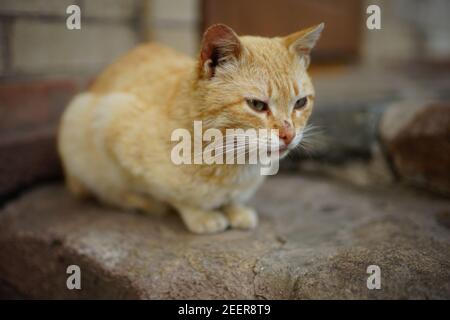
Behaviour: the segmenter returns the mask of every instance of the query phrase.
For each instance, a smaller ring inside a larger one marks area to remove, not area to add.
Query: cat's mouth
[[[283,157],[285,155],[289,152],[289,150],[288,146],[285,145],[281,145],[280,148],[279,146],[277,152],[279,157]],[[268,156],[271,156],[273,152],[270,150],[267,151]]]

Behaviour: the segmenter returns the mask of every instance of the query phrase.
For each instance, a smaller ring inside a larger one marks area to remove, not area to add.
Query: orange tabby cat
[[[102,73],[88,91],[75,97],[64,113],[59,132],[59,151],[63,162],[68,188],[77,196],[93,195],[105,203],[121,208],[160,212],[170,207],[178,211],[188,229],[196,233],[212,233],[222,231],[228,227],[248,229],[257,226],[257,214],[243,203],[253,194],[264,179],[256,165],[227,165],[215,164],[175,165],[171,159],[171,150],[174,144],[170,136],[176,128],[185,128],[192,132],[193,120],[203,121],[203,128],[216,128],[222,131],[227,128],[257,128],[278,129],[277,146],[282,157],[299,144],[313,106],[314,90],[307,72],[310,52],[318,39],[323,28],[323,24],[284,37],[268,38],[249,36],[237,36],[231,28],[221,24],[210,26],[204,34],[198,61],[158,44],[142,44],[117,61]]]

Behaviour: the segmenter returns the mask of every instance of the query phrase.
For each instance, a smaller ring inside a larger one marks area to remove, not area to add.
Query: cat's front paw
[[[225,230],[229,225],[227,218],[220,212],[216,211],[187,210],[182,210],[180,213],[187,227],[191,232],[199,234],[208,234],[220,232]]]
[[[222,213],[213,211],[212,212],[208,212],[203,215],[199,216],[194,220],[192,224],[188,226],[191,231],[197,233],[203,234],[208,233],[214,233],[218,232],[223,231],[227,228],[229,224],[227,219]]]
[[[255,210],[249,207],[237,205],[226,207],[224,211],[227,216],[230,223],[231,227],[235,228],[246,229],[252,229],[256,227],[258,222],[258,218],[257,214]]]

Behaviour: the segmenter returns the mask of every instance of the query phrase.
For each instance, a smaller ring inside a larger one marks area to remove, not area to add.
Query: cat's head
[[[207,127],[214,127],[220,129],[232,128],[279,129],[279,135],[276,139],[283,154],[296,147],[302,138],[303,132],[313,107],[314,97],[314,89],[307,71],[310,59],[310,52],[319,38],[324,25],[322,24],[294,33],[285,37],[268,38],[249,36],[239,36],[228,26],[221,24],[210,26],[204,34],[198,62],[198,80],[197,84],[202,102],[200,107],[203,120]]]

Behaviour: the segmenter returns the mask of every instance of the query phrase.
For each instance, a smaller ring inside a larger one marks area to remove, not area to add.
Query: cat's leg
[[[255,228],[258,222],[258,217],[256,212],[253,208],[238,204],[231,204],[226,206],[225,206],[223,210],[227,217],[230,223],[231,227],[235,228],[246,229],[251,229]]]
[[[175,206],[178,211],[187,228],[192,232],[200,234],[216,233],[225,230],[229,224],[227,219],[224,214],[219,211],[209,210],[204,210],[188,206],[180,205]]]

